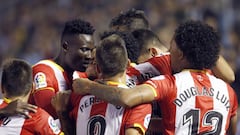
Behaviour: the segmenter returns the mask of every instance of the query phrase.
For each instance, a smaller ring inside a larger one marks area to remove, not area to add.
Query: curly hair
[[[104,33],[100,35],[100,38],[101,40],[105,38],[106,37],[111,36],[109,35],[115,34],[121,37],[124,41],[126,46],[128,57],[131,61],[132,62],[136,63],[138,58],[140,54],[140,50],[138,42],[131,33],[127,32],[111,31],[107,31],[109,32],[104,32]]]
[[[184,23],[179,25],[179,26],[175,31],[175,36],[174,38],[177,45],[186,57],[188,61],[194,69],[208,69],[214,66],[219,56],[220,48],[220,38],[219,33],[215,31],[212,27],[199,21],[193,21],[191,20]]]
[[[122,12],[117,16],[111,20],[109,27],[118,26],[127,26],[127,28],[131,28],[132,23],[134,23],[134,19],[140,19],[139,21],[141,20],[142,21],[141,25],[141,29],[142,28],[148,29],[149,27],[149,23],[144,14],[144,11],[140,10],[132,9],[129,10],[125,12]]]
[[[93,35],[93,34],[95,30],[91,24],[89,22],[81,20],[82,19],[74,19],[76,20],[67,21],[65,24],[64,29],[62,33],[62,38],[65,35],[83,34],[86,34]]]

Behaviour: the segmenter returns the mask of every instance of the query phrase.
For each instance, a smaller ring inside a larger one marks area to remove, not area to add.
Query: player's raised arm
[[[212,71],[216,77],[217,76],[219,78],[220,78],[229,83],[232,83],[235,79],[235,75],[233,70],[227,62],[223,57],[223,56],[220,55],[218,60],[217,60],[216,64],[212,69]]]

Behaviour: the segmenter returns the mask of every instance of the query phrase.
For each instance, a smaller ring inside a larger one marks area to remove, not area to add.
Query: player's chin
[[[86,63],[84,64],[82,64],[83,69],[86,70],[89,65],[89,62],[88,64]]]
[[[85,72],[89,64],[82,64],[82,65],[78,67],[78,71]]]

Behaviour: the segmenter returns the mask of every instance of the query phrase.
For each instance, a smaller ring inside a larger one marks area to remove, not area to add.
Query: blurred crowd
[[[58,45],[60,42],[60,36],[65,21],[75,18],[81,18],[92,23],[96,30],[95,35],[97,41],[98,34],[107,29],[110,20],[122,11],[125,11],[132,8],[143,10],[150,23],[153,31],[157,33],[161,40],[165,41],[166,44],[169,44],[173,31],[177,25],[187,19],[196,19],[205,21],[217,29],[220,33],[222,37],[222,54],[227,60],[236,73],[236,83],[232,83],[235,89],[239,89],[240,81],[239,82],[240,70],[240,25],[237,24],[240,22],[240,17],[237,13],[240,9],[240,2],[236,0],[153,0],[72,0],[43,0],[39,1],[27,0],[22,1],[16,0],[1,0],[0,11],[0,15],[1,19],[0,24],[0,65],[4,59],[11,57],[23,58],[33,64],[42,59],[54,57],[58,49]]]

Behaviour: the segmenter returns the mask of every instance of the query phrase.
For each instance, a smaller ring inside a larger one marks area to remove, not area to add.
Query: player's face
[[[172,39],[170,44],[170,48],[169,51],[171,55],[170,54],[171,60],[171,67],[174,73],[179,72],[181,69],[180,70],[181,66],[181,53],[182,53],[181,51],[176,44],[175,40],[173,39]]]
[[[66,62],[71,69],[83,72],[85,72],[85,71],[88,66],[88,64],[92,62],[93,58],[92,51],[95,47],[94,44],[93,37],[92,35],[80,34],[79,35],[75,35],[68,40],[69,42],[68,44],[69,48],[66,55]]]

